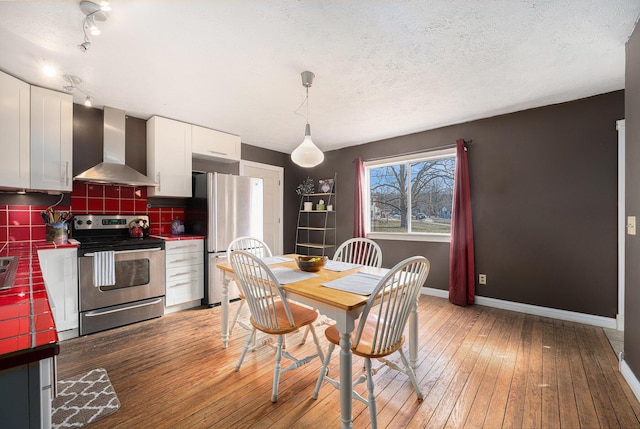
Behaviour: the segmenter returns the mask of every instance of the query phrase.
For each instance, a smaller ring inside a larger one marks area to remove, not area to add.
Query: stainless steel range
[[[79,298],[80,310],[80,336],[161,316],[164,312],[165,274],[165,250],[164,239],[149,237],[146,232],[140,237],[130,237],[130,225],[144,224],[149,225],[149,218],[145,215],[75,215],[73,225],[73,238],[79,242],[78,251]],[[98,265],[97,259],[102,260],[105,255],[112,257],[113,265],[109,267],[115,272],[114,283],[95,287],[94,278],[94,270],[104,270],[104,265]],[[135,234],[140,236],[140,230],[136,229]],[[97,252],[114,252],[110,254]]]

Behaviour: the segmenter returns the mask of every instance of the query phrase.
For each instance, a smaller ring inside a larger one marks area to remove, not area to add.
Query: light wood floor
[[[381,428],[634,428],[640,427],[640,405],[618,371],[616,358],[601,328],[478,306],[464,308],[455,306],[440,298],[421,296],[420,301],[420,344],[417,377],[425,395],[424,401],[418,401],[405,375],[387,369],[378,373],[375,384],[378,400],[378,421]],[[238,327],[229,349],[223,349],[220,340],[220,308],[198,308],[164,316],[158,319],[63,342],[58,360],[59,380],[99,367],[106,368],[122,406],[115,414],[92,424],[92,428],[339,428],[339,393],[325,382],[317,400],[311,398],[320,364],[318,360],[282,376],[278,403],[272,404],[270,398],[274,354],[267,346],[248,355],[240,372],[233,371],[247,332]],[[370,427],[368,411],[364,404],[354,401],[354,427]],[[287,338],[290,353],[306,355],[312,352],[312,341],[301,347],[295,341],[301,334],[293,334]],[[334,351],[330,373],[338,376],[337,355]],[[354,376],[361,372],[361,361],[354,359]],[[239,303],[232,303],[232,314]]]

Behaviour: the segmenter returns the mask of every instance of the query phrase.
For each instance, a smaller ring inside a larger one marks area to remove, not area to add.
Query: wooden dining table
[[[311,306],[327,317],[333,319],[340,334],[340,392],[341,428],[351,428],[353,423],[352,410],[352,367],[351,336],[355,322],[363,311],[369,296],[338,290],[323,286],[321,284],[359,272],[383,276],[389,271],[388,269],[362,266],[344,271],[334,271],[323,269],[317,272],[317,276],[296,282],[281,285],[288,299]],[[222,341],[224,349],[228,346],[229,336],[229,307],[228,288],[229,284],[234,278],[233,269],[230,263],[219,263],[218,267],[222,273]],[[409,322],[409,344],[410,364],[415,368],[417,360],[417,347],[418,329],[417,300],[411,312]],[[280,267],[298,269],[294,259],[296,255],[283,255],[291,261],[269,264],[269,268]]]

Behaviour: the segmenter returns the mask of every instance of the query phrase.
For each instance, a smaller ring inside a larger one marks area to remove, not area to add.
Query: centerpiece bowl
[[[297,256],[296,261],[298,268],[303,271],[310,272],[316,272],[321,270],[324,266],[329,257],[325,256]]]

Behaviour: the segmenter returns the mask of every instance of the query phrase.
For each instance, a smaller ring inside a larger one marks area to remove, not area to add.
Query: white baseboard
[[[476,296],[475,299],[476,304],[529,314],[591,325],[614,329],[618,326],[615,318],[611,318],[575,312],[544,307],[502,300],[488,297]],[[448,298],[448,290],[423,287],[421,290],[422,294],[430,295],[444,298]]]
[[[617,326],[617,330],[622,331],[624,331],[624,315],[618,314],[617,313],[616,320]]]
[[[624,359],[620,359],[619,369],[624,378],[633,392],[636,398],[640,401],[640,381],[639,381]]]
[[[184,310],[200,306],[201,304],[201,300],[195,300],[197,301],[193,301],[176,305],[168,307],[165,307],[164,312],[164,314],[169,314],[175,312]]]
[[[79,335],[79,328],[74,328],[76,329],[72,329],[58,332],[58,337],[59,341],[62,341],[78,337]]]

